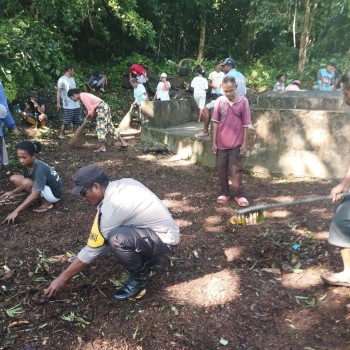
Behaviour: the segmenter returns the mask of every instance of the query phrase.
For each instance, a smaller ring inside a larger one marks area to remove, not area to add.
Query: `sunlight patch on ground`
[[[183,156],[175,155],[171,155],[167,157],[154,155],[155,154],[146,154],[138,156],[137,157],[138,159],[146,161],[150,161],[155,162],[162,166],[174,168],[172,167],[177,167],[190,166],[194,164],[191,161],[187,159],[183,159]]]
[[[137,157],[138,159],[148,161],[154,161],[156,158],[156,156],[152,154],[146,154],[138,156]]]
[[[315,239],[320,240],[328,240],[329,234],[329,232],[327,231],[323,231],[321,232],[315,233]]]
[[[229,247],[231,248],[226,248],[224,251],[224,253],[226,257],[228,262],[232,262],[233,261],[241,255],[242,251],[242,247]]]
[[[301,271],[301,273],[297,273],[291,272],[292,273],[283,274],[282,281],[281,279],[281,284],[284,288],[293,289],[298,289],[302,290],[310,288],[319,285],[323,284],[322,280],[320,279],[319,272],[312,269],[309,269]]]
[[[290,212],[286,210],[274,210],[273,212],[268,215],[268,217],[279,218],[287,218],[290,214]]]
[[[183,199],[179,200],[173,200],[165,199],[161,201],[166,207],[172,211],[191,212],[196,212],[202,208],[191,206],[187,201]]]
[[[175,221],[179,228],[185,228],[190,226],[194,223],[193,222],[188,220],[182,219],[175,219]]]
[[[208,274],[201,278],[196,279],[189,282],[184,282],[168,288],[166,290],[170,295],[171,297],[184,302],[203,307],[204,306],[213,306],[228,302],[236,299],[239,294],[240,280],[232,271],[224,270],[217,273]]]
[[[205,224],[212,225],[220,224],[221,222],[221,217],[218,215],[214,215],[216,216],[211,216],[206,218],[205,220]]]

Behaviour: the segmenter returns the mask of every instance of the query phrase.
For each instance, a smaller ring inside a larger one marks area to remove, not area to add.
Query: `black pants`
[[[157,234],[152,229],[143,229],[130,226],[120,226],[111,230],[108,235],[108,242],[111,249],[115,256],[117,257],[118,263],[131,272],[137,271],[143,266],[145,262],[155,258],[160,257],[170,252],[171,250],[167,244],[163,243]]]
[[[232,149],[222,150],[217,150],[217,168],[220,186],[221,188],[221,195],[229,196],[230,192],[229,190],[228,173],[231,172],[232,191],[233,197],[243,197],[242,176],[244,158],[240,154],[240,145]]]

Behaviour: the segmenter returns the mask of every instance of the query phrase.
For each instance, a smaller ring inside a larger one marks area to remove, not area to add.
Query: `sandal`
[[[324,283],[333,286],[341,286],[350,287],[350,283],[346,281],[341,281],[336,278],[333,273],[328,273],[320,275],[320,277]]]
[[[209,133],[207,133],[203,131],[202,131],[199,133],[195,134],[196,139],[197,138],[209,136]]]
[[[50,206],[42,205],[37,208],[33,209],[33,212],[42,213],[47,211],[53,208],[53,205],[52,204],[48,205]]]
[[[216,201],[218,204],[226,204],[228,202],[229,198],[228,196],[222,195],[218,197]]]
[[[239,206],[241,207],[245,207],[249,206],[249,202],[248,201],[245,197],[234,197],[234,199]]]

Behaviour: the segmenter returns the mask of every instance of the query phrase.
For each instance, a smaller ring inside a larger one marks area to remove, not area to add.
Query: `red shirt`
[[[217,99],[212,117],[212,121],[218,123],[218,127],[216,139],[217,149],[221,150],[234,148],[242,144],[244,140],[244,132],[243,128],[251,125],[251,121],[249,103],[246,97],[241,96],[239,100],[230,105],[229,100],[224,96],[222,96]]]
[[[137,64],[133,64],[129,69],[129,70],[130,75],[132,73],[138,75],[147,75],[147,72],[145,68],[141,65]]]

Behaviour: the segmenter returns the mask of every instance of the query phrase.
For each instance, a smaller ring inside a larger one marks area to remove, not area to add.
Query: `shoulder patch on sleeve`
[[[105,243],[105,239],[101,233],[99,229],[99,220],[100,212],[98,211],[95,217],[91,230],[88,240],[87,245],[92,248],[97,248],[103,246]]]

